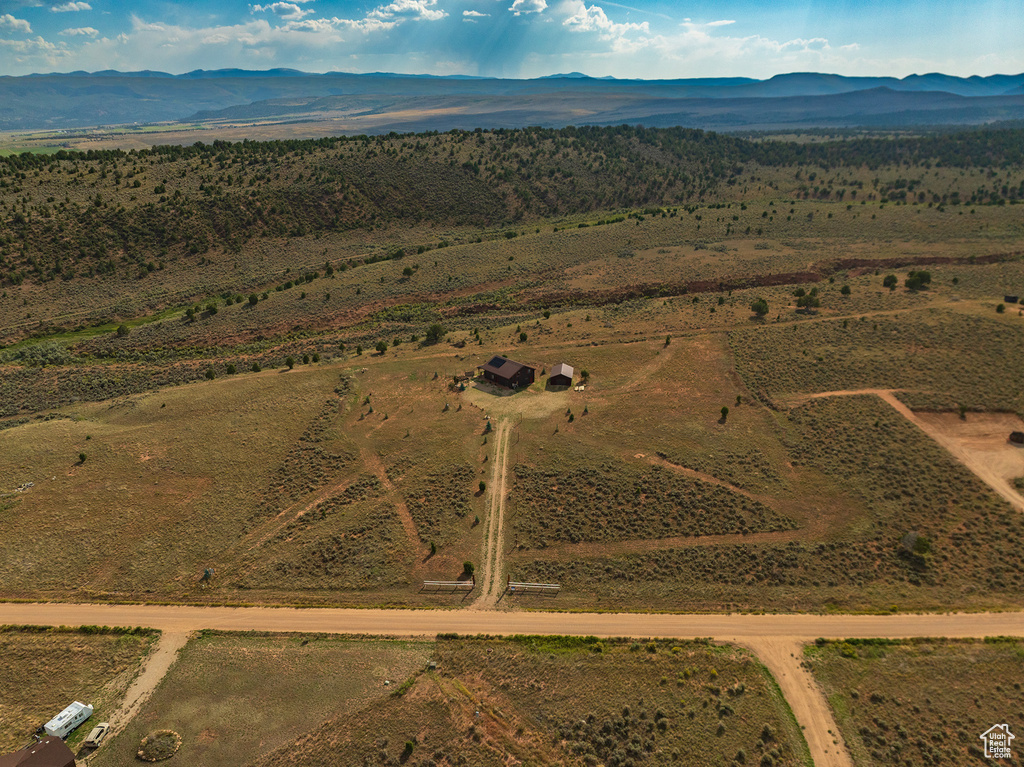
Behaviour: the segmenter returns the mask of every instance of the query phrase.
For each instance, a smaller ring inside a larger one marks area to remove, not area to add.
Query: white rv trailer
[[[43,727],[46,734],[54,737],[65,738],[92,715],[94,709],[92,705],[88,705],[75,701],[56,716]]]

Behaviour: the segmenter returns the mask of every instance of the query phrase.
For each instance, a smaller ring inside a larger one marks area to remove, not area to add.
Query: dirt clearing
[[[1008,437],[1012,431],[1024,431],[1024,422],[1017,415],[1009,413],[967,413],[965,419],[951,413],[916,413],[916,417],[924,429],[940,443],[955,447],[951,451],[970,468],[1005,498],[1024,512],[1024,496],[1013,486],[1013,479],[1024,476],[1024,446],[1009,442]]]

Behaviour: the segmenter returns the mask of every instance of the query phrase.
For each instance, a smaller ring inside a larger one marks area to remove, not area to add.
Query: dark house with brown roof
[[[0,755],[0,767],[75,767],[75,758],[73,753],[61,739],[53,736],[47,736],[21,750],[5,755]]]
[[[512,389],[527,387],[535,381],[535,368],[513,361],[501,356],[495,356],[487,363],[481,367],[485,380]]]

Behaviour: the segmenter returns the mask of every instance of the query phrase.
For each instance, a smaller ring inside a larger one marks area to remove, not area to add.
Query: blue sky
[[[577,71],[596,76],[655,78],[738,76],[761,78],[792,71],[816,71],[852,75],[904,75],[937,71],[961,76],[1024,72],[1024,2],[1020,0],[814,0],[668,2],[664,0],[407,0],[352,2],[345,0],[293,0],[181,2],[157,0],[0,0],[0,74],[107,69],[183,72],[195,69],[288,67],[308,71],[391,72],[522,77]]]

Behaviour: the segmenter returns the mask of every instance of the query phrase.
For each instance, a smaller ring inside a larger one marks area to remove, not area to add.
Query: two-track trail
[[[483,547],[483,562],[478,583],[480,594],[471,607],[479,609],[495,607],[504,590],[504,583],[501,579],[504,571],[503,562],[504,519],[508,457],[510,437],[512,430],[507,420],[499,419],[493,433],[494,454],[492,460],[492,470],[485,525],[485,531]]]

